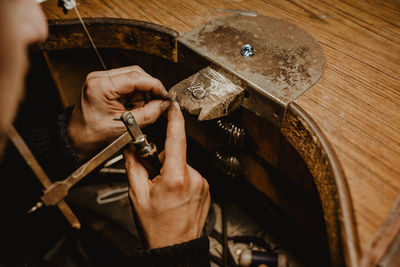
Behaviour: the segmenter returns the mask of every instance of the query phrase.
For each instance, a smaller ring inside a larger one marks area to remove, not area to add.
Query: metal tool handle
[[[160,174],[161,166],[162,166],[159,160],[158,156],[158,152],[156,147],[153,143],[149,143],[146,137],[142,132],[135,119],[131,112],[127,111],[121,115],[120,120],[124,123],[127,128],[127,130],[131,136],[136,149],[136,153],[139,158],[141,162],[149,173],[149,178],[152,179]]]
[[[11,128],[8,134],[11,141],[13,142],[17,149],[21,154],[24,159],[38,179],[46,189],[47,188],[51,187],[52,183],[51,181],[38,162],[22,138],[13,126]],[[79,221],[73,212],[64,200],[60,200],[55,203],[74,229],[80,229],[81,225]],[[36,210],[42,206],[41,202],[37,203],[30,211],[31,212]]]
[[[148,142],[145,136],[144,136],[135,142],[134,143],[134,144],[136,148],[136,153],[139,158],[141,162],[149,173],[149,178],[152,179],[159,175],[162,165],[160,161],[158,156],[158,152],[156,147],[155,144],[151,143]]]

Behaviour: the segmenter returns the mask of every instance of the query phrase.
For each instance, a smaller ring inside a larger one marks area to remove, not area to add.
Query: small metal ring
[[[195,88],[197,89],[193,89],[192,92],[193,97],[195,97],[197,99],[202,99],[206,96],[207,92],[207,91],[202,88]]]

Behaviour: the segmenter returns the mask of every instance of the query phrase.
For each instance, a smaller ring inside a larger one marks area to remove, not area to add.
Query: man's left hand
[[[85,86],[81,93],[81,98],[79,103],[74,107],[68,127],[68,133],[77,152],[79,157],[84,160],[88,158],[126,131],[124,124],[114,120],[127,110],[121,100],[124,96],[128,95],[132,98],[139,98],[147,92],[159,100],[153,100],[147,103],[143,101],[136,102],[131,111],[140,127],[154,123],[159,117],[170,105],[169,101],[161,100],[168,98],[168,93],[160,81],[146,73],[144,70],[137,66],[131,66],[107,71],[92,72],[87,77]]]

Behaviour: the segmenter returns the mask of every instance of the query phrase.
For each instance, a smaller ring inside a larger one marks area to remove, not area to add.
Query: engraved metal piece
[[[202,99],[206,96],[207,92],[203,87],[199,88],[194,88],[192,91],[192,95],[197,99]]]
[[[287,106],[319,80],[324,69],[325,59],[321,46],[312,36],[292,23],[271,17],[233,15],[211,21],[179,37],[180,53],[184,53],[184,59],[191,62],[182,63],[191,66],[196,58],[201,57],[213,64],[213,68],[226,75],[235,84],[247,90],[247,95],[241,103],[242,106],[265,118],[275,125],[280,126]],[[251,60],[238,55],[243,48],[243,56],[250,55],[252,50],[245,44],[252,45],[254,54]]]
[[[241,51],[241,55],[244,57],[249,58],[253,56],[254,54],[254,48],[249,44],[244,44],[246,45],[242,46]]]
[[[245,89],[233,83],[228,77],[209,66],[201,70],[172,87],[169,91],[170,99],[178,102],[182,109],[186,110],[190,115],[198,115],[198,121],[216,119],[225,116],[238,108],[245,97]]]
[[[207,91],[208,90],[204,89],[204,84],[200,83],[194,83],[196,79],[197,78],[199,73],[197,73],[192,81],[190,86],[186,89],[189,90],[192,94],[192,96],[196,99],[202,99],[207,95]]]

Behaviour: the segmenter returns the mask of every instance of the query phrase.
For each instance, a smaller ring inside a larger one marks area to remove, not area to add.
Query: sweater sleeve
[[[200,237],[200,238],[183,243],[172,246],[162,248],[147,250],[138,250],[133,252],[132,255],[134,266],[163,267],[206,267],[210,266],[209,241],[207,236]]]
[[[83,161],[79,159],[73,147],[67,132],[67,127],[72,110],[72,106],[46,126],[30,131],[24,135],[24,139],[45,171],[52,180],[60,180],[64,179],[76,169],[82,165]]]

